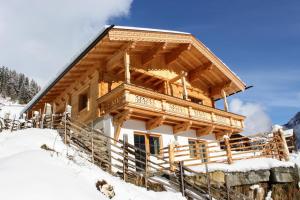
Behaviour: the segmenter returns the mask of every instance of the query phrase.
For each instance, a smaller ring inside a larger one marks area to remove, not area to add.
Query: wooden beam
[[[210,71],[212,70],[214,65],[213,64],[209,62],[210,63],[205,63],[205,64],[200,66],[195,69],[190,71],[189,74],[189,81],[192,82],[193,82],[201,78],[201,76],[205,74],[205,73]]]
[[[159,53],[167,48],[167,43],[159,43],[157,46],[152,49],[142,56],[142,65],[143,67],[149,64]]]
[[[183,99],[186,100],[188,99],[188,95],[186,81],[186,77],[185,79],[186,72],[182,71],[181,74],[185,74],[181,77],[181,80],[183,88]]]
[[[173,83],[179,80],[183,77],[186,77],[187,75],[187,73],[183,71],[180,73],[180,74],[173,78],[168,81],[169,83]]]
[[[119,139],[120,132],[124,122],[130,118],[130,113],[131,115],[132,111],[131,109],[128,109],[114,116],[113,121],[113,123],[115,127],[114,139],[117,140]]]
[[[166,64],[167,65],[169,65],[175,61],[183,52],[188,51],[190,50],[192,45],[190,44],[192,43],[187,43],[189,44],[182,44],[177,48],[170,53],[166,54],[165,58]]]
[[[128,52],[126,51],[124,54],[124,61],[125,77],[125,83],[130,84],[130,57]]]
[[[166,117],[164,116],[160,116],[155,118],[154,118],[147,121],[146,124],[146,128],[147,130],[151,130],[158,127],[162,125]]]
[[[184,122],[180,124],[173,126],[173,133],[175,134],[185,131],[189,130],[192,124],[192,122],[190,121],[186,121],[188,122]]]
[[[125,44],[117,51],[110,57],[107,60],[107,62],[105,66],[106,66],[108,70],[110,70],[117,66],[119,64],[125,53],[125,52],[129,53],[131,50],[135,48],[136,44],[136,42],[129,42]]]
[[[223,88],[221,91],[224,102],[224,109],[227,113],[229,111],[228,108],[227,96],[225,91]]]
[[[233,83],[230,81],[229,82],[225,82],[219,85],[215,86],[212,87],[210,94],[211,97],[220,96],[222,95],[222,90],[226,90],[224,91],[228,90],[231,86],[232,88]]]
[[[199,137],[207,135],[213,132],[215,128],[215,126],[213,125],[211,126],[206,127],[203,129],[198,129],[196,133],[196,136]]]

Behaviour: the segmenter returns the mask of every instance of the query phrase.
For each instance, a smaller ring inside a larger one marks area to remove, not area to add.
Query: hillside
[[[64,145],[56,131],[47,129],[27,129],[11,133],[5,132],[0,134],[0,186],[1,190],[0,195],[0,199],[45,200],[64,200],[68,199],[77,200],[93,200],[108,199],[96,189],[95,184],[98,180],[105,180],[114,187],[115,195],[114,200],[140,200],[165,199],[180,200],[184,199],[180,193],[168,192],[158,192],[148,191],[144,188],[123,182],[120,178],[112,176],[89,162],[86,155]],[[51,148],[57,152],[47,151],[40,147],[45,144]]]

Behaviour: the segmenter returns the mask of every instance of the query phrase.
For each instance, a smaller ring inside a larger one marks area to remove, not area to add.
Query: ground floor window
[[[193,158],[201,159],[202,162],[206,162],[208,161],[207,154],[207,143],[205,141],[193,139],[189,139],[188,144],[189,142],[189,145],[190,157]]]
[[[160,136],[158,136],[150,135],[149,138],[149,144],[150,154],[153,155],[159,155],[160,151]]]
[[[160,149],[162,145],[162,137],[159,135],[153,134],[139,133],[135,133],[134,136],[134,145],[140,150],[136,150],[135,156],[138,161],[136,162],[136,166],[138,166],[140,168],[144,168],[146,164],[142,163],[145,162],[146,158],[146,152],[150,154],[150,155],[154,155],[159,156],[160,154]],[[142,162],[138,162],[141,161],[143,161]]]

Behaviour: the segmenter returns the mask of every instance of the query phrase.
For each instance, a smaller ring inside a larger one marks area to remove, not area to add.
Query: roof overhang
[[[72,69],[77,67],[89,58],[91,60],[92,53],[98,51],[103,47],[104,43],[111,45],[120,44],[120,46],[115,46],[115,52],[112,52],[108,55],[103,52],[102,57],[106,62],[116,54],[117,54],[120,48],[127,47],[136,43],[149,43],[148,49],[136,48],[137,53],[142,50],[147,52],[151,51],[157,47],[164,46],[169,46],[165,48],[163,53],[168,54],[170,51],[175,53],[175,58],[183,58],[177,62],[173,62],[174,70],[178,69],[182,70],[184,63],[188,66],[185,70],[197,70],[197,67],[201,68],[208,62],[214,66],[214,73],[225,76],[233,87],[229,90],[228,94],[232,94],[238,91],[244,90],[246,86],[244,82],[233,72],[215,55],[201,42],[198,40],[190,33],[165,30],[118,26],[111,25],[106,27],[89,45],[67,65],[63,69],[57,76],[53,79],[29,102],[23,110],[22,113],[32,109],[36,104],[40,102],[42,98],[49,94],[52,88],[56,86],[65,77],[69,74]],[[181,54],[176,54],[179,49]],[[187,60],[191,57],[191,61]],[[199,58],[202,62],[198,62]],[[186,56],[187,59],[182,59]],[[182,52],[184,52],[182,57]],[[207,80],[208,82],[212,80]],[[188,49],[188,51],[184,50]],[[215,75],[211,77],[217,76]]]

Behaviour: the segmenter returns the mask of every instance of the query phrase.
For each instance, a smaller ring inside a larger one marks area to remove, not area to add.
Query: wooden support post
[[[125,83],[130,84],[130,56],[128,52],[125,52],[124,56],[124,60],[125,74]]]
[[[171,144],[170,142],[168,150],[169,156],[170,171],[173,171],[171,172],[175,171],[175,167],[174,164],[175,160],[174,151],[175,146],[172,142]]]
[[[282,149],[283,154],[283,158],[287,161],[289,161],[289,151],[287,143],[285,138],[284,133],[282,129],[280,129],[278,133],[278,134],[280,138]]]
[[[127,146],[128,140],[128,136],[129,135],[125,134],[123,136],[123,180],[126,181],[127,179],[128,163],[128,155]]]
[[[278,132],[274,132],[276,133],[273,133],[273,138],[275,142],[275,146],[274,144],[275,148],[275,151],[277,151],[277,155],[279,160],[282,160],[282,157],[280,149],[281,142],[280,139],[280,135],[279,137]]]
[[[224,142],[226,147],[226,151],[227,159],[228,163],[231,164],[233,163],[232,158],[231,148],[230,145],[230,140],[229,142],[230,138],[226,135],[224,137]]]
[[[181,74],[182,72],[181,80],[183,88],[183,99],[186,100],[188,99],[188,95],[186,81],[186,72],[182,71]]]
[[[229,110],[228,108],[227,95],[224,89],[221,90],[221,91],[223,99],[224,99],[224,109],[227,113]]]

